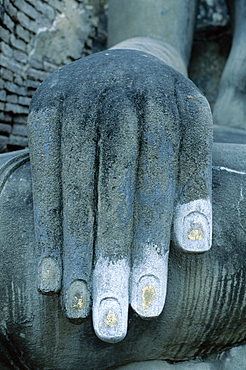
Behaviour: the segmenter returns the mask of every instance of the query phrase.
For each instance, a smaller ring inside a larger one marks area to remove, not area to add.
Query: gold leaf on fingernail
[[[115,327],[117,325],[118,321],[116,314],[115,314],[113,310],[112,312],[111,309],[104,318],[104,325],[107,327]]]
[[[74,297],[73,301],[74,303],[72,304],[72,308],[77,310],[80,311],[83,309],[84,304],[83,297],[80,295],[79,297],[75,296]]]
[[[196,230],[191,230],[188,234],[188,239],[193,240],[193,241],[196,240],[202,240],[203,238],[203,232],[204,231],[200,230],[194,229]]]
[[[147,310],[154,299],[156,295],[155,290],[155,288],[151,285],[147,285],[142,288],[142,302],[141,307],[142,305],[142,310]]]

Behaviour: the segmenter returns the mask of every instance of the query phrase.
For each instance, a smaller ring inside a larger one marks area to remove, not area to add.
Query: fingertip
[[[124,339],[126,335],[127,331],[127,326],[128,310],[117,299],[113,297],[109,297],[101,300],[98,305],[94,305],[93,312],[93,323],[95,332],[98,338],[106,342],[111,343],[116,343]]]
[[[198,199],[188,203],[177,206],[174,219],[174,235],[175,241],[176,246],[184,252],[193,253],[202,253],[206,252],[211,248],[212,240],[212,208],[210,200]]]
[[[89,314],[90,310],[90,294],[88,290],[87,283],[82,280],[75,280],[70,284],[68,288],[64,293],[64,304],[65,316],[70,319],[82,319],[86,318]]]
[[[50,256],[46,256],[42,258],[41,257],[38,267],[38,289],[41,293],[46,294],[53,294],[59,292],[61,288],[61,267],[57,259]]]
[[[145,258],[133,267],[131,282],[131,305],[134,310],[141,318],[145,319],[158,317],[161,313],[164,307],[166,297],[168,266],[168,250],[166,253],[162,253],[156,248],[152,248],[149,246],[144,249]]]
[[[106,258],[99,258],[96,264],[93,276],[93,308],[92,313],[94,330],[98,338],[109,343],[116,343],[124,339],[127,333],[128,319],[129,297],[128,284],[129,286],[129,265],[127,260],[123,259],[113,262]]]

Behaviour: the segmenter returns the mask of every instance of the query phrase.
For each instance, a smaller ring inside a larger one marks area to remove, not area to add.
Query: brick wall
[[[9,151],[23,148],[27,146],[26,124],[30,100],[37,87],[47,76],[60,67],[72,61],[92,53],[106,48],[106,39],[107,19],[106,14],[107,0],[0,0],[0,48],[1,52],[0,59],[1,76],[0,81],[0,152]],[[229,18],[224,0],[200,0],[197,27],[190,69],[190,76],[206,95],[212,105],[216,97],[219,78],[229,50],[231,40],[228,36]]]
[[[100,25],[103,21],[102,11],[105,5],[102,0],[24,0],[0,0],[0,15],[1,25],[0,32],[1,46],[0,65],[1,69],[0,90],[0,152],[27,147],[26,125],[29,104],[34,91],[47,76],[60,67],[72,61],[89,54],[93,51],[93,43],[96,37],[99,41],[94,46],[98,49],[105,44],[105,34],[102,28],[100,32]]]

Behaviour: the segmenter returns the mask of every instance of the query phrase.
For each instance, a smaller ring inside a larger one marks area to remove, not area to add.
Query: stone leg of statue
[[[214,109],[213,115],[215,124],[242,129],[246,129],[246,67],[245,69],[246,61],[246,0],[235,0],[234,3],[233,15],[234,27],[233,40],[232,47],[221,78],[219,93]]]

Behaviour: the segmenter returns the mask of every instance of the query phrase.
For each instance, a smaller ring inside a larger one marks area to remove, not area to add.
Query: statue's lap
[[[86,369],[106,369],[111,366],[118,366],[130,362],[156,359],[183,360],[220,351],[227,347],[245,340],[246,307],[245,268],[246,218],[244,214],[246,199],[244,193],[246,177],[246,168],[245,163],[246,149],[244,145],[229,145],[219,144],[214,146],[213,195],[213,226],[214,232],[213,247],[208,253],[200,255],[186,255],[179,252],[172,245],[169,263],[169,280],[167,298],[163,313],[157,319],[145,321],[130,311],[128,334],[122,342],[115,344],[104,343],[95,336],[90,317],[79,325],[69,322],[62,314],[58,295],[46,296],[38,293],[36,287],[36,266],[37,252],[35,248],[33,218],[30,167],[28,157],[17,153],[18,160],[5,160],[16,156],[12,153],[1,158],[1,164],[8,162],[1,172],[0,240],[1,246],[0,270],[1,282],[1,327],[4,351],[14,358],[20,357],[27,365],[35,368],[72,369],[86,363]],[[6,343],[11,343],[11,351]]]

